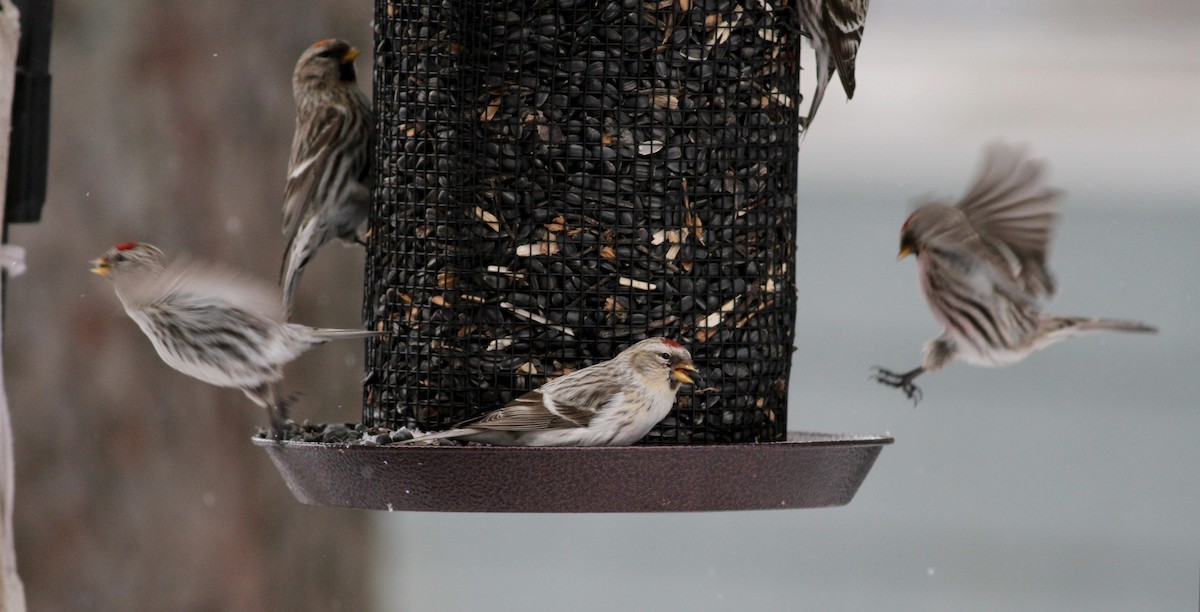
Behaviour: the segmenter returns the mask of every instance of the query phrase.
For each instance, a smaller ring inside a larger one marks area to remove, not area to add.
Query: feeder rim
[[[306,504],[386,510],[454,512],[512,512],[563,513],[716,511],[831,507],[849,504],[884,446],[895,442],[891,436],[789,432],[787,441],[759,443],[624,446],[620,447],[544,447],[375,445],[281,441],[255,437],[252,443],[264,449],[297,499]]]

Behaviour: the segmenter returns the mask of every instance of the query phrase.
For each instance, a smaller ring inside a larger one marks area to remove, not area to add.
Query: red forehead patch
[[[669,338],[662,338],[663,343],[670,347],[682,349],[684,347],[676,341]]]
[[[329,38],[330,39],[324,39],[316,42],[309,48],[317,48],[335,42],[335,39]]]
[[[136,248],[139,244],[136,242],[123,242],[115,245],[116,250],[121,251],[127,251]]]
[[[914,212],[907,217],[902,226],[902,231],[907,230],[913,219],[916,213]]]

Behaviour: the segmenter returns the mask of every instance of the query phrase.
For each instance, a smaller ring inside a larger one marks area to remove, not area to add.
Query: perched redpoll
[[[285,191],[283,231],[288,240],[281,272],[285,311],[290,314],[301,272],[320,247],[334,238],[361,243],[370,205],[372,117],[368,101],[356,84],[353,62],[360,52],[341,40],[330,39],[317,42],[300,56],[293,75],[293,87],[297,117]]]
[[[266,409],[277,436],[286,418],[283,398],[278,396],[276,386],[281,379],[283,366],[316,345],[335,339],[373,336],[375,332],[360,330],[317,329],[284,321],[277,288],[223,269],[188,262],[168,266],[161,250],[149,244],[129,242],[118,244],[93,262],[92,272],[110,279],[126,312],[150,339],[160,357],[171,367],[183,373],[216,386],[241,389],[253,402]]]
[[[460,425],[454,429],[415,437],[411,442],[451,438],[497,445],[538,446],[615,446],[630,445],[642,438],[670,411],[681,383],[692,383],[698,375],[688,351],[677,342],[664,338],[650,338],[633,345],[610,360],[592,365],[548,382],[538,389],[523,395],[502,408]]]
[[[1098,330],[1156,332],[1156,328],[1136,322],[1093,318],[1055,316],[1041,313],[1039,300],[1052,296],[1056,287],[1045,263],[1057,216],[1056,207],[1061,192],[1039,185],[1043,165],[1027,159],[1021,150],[998,143],[987,148],[981,172],[966,195],[954,207],[933,201],[916,209],[902,225],[899,256],[917,255],[921,289],[935,317],[945,327],[942,335],[926,344],[922,366],[902,374],[876,368],[876,381],[902,389],[911,400],[920,401],[920,391],[912,382],[920,373],[937,371],[954,359],[975,365],[996,367],[1016,363],[1034,351],[1071,336]]]
[[[805,128],[810,125],[821,103],[825,90],[835,71],[839,74],[847,98],[852,100],[855,90],[855,59],[862,37],[869,0],[803,0],[798,7],[804,30],[810,37],[816,58],[816,70],[817,84],[807,117],[801,122]]]

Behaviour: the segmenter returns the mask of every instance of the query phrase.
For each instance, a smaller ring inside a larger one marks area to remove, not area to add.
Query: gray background
[[[847,610],[1195,610],[1200,603],[1200,322],[1200,6],[1193,2],[955,2],[876,2],[871,7],[859,60],[857,97],[849,104],[833,85],[800,154],[799,321],[789,409],[791,429],[893,434],[897,442],[884,450],[854,501],[847,508],[717,514],[546,516],[398,514],[377,518],[390,543],[378,556],[380,599],[386,609],[687,610],[778,609]],[[1050,168],[1050,181],[1068,191],[1051,263],[1061,288],[1049,311],[1138,318],[1161,326],[1159,336],[1091,336],[1055,346],[1005,370],[955,365],[922,381],[927,398],[914,410],[901,394],[866,380],[872,364],[906,369],[919,363],[921,344],[939,332],[918,292],[915,261],[895,262],[899,225],[918,196],[959,196],[975,171],[983,143],[999,138],[1027,144]]]

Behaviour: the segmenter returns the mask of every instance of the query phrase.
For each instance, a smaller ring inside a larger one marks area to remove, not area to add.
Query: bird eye
[[[665,361],[669,361],[670,359],[670,354],[666,352],[662,352],[664,353],[660,353],[660,357]]]
[[[334,56],[334,49],[327,49],[317,54],[317,57],[329,58]]]
[[[125,260],[126,256],[122,253],[118,253],[113,256],[112,260],[115,262],[120,262]]]

